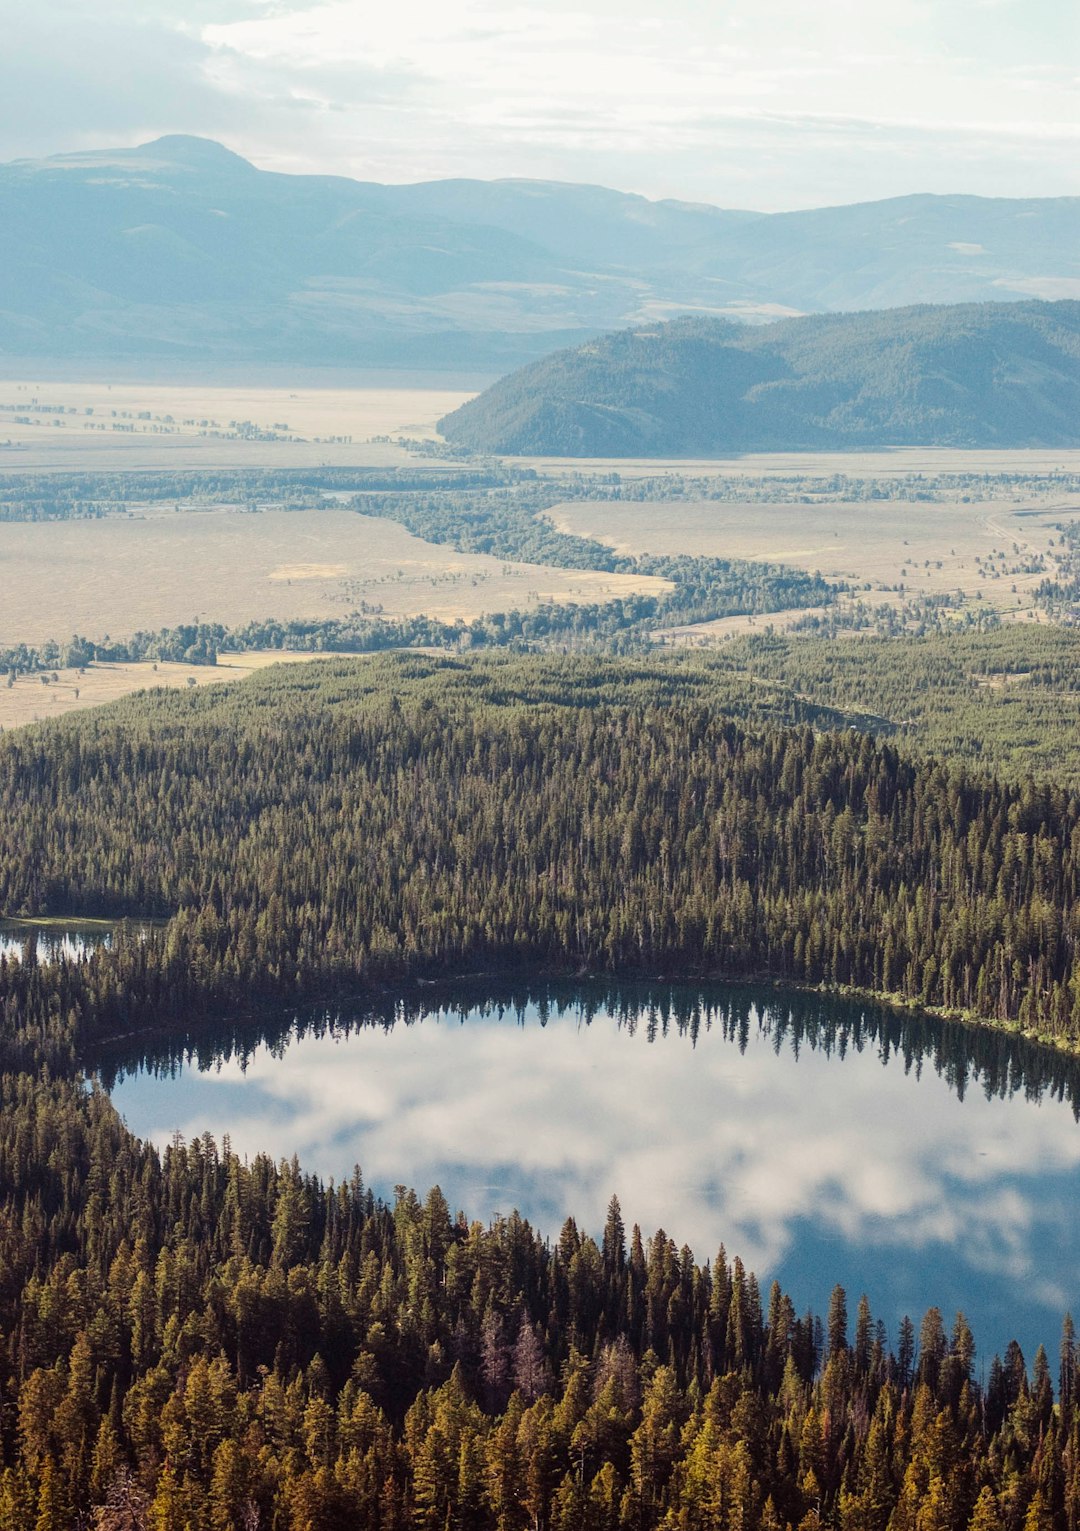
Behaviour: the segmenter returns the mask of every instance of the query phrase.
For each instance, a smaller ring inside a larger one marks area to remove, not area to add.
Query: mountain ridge
[[[1080,445],[1080,301],[928,306],[835,315],[812,315],[757,328],[716,319],[686,318],[664,325],[622,330],[540,360],[499,381],[439,422],[448,441],[478,451],[514,455],[603,457],[702,456],[751,451],[864,449],[895,446],[1000,447],[1060,447]]]
[[[620,325],[655,322],[689,312],[766,319],[799,312],[896,306],[911,302],[1080,296],[1080,198],[1014,200],[918,196],[802,212],[770,214],[649,198],[600,187],[512,178],[489,182],[461,179],[397,185],[261,170],[213,139],[169,135],[134,148],[91,150],[0,166],[0,354],[54,358],[175,358],[218,367],[241,363],[442,367],[502,371]]]

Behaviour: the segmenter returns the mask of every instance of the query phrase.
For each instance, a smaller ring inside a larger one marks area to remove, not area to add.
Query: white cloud
[[[141,7],[136,26],[120,0],[92,15],[70,0],[38,21],[29,7],[18,12],[4,41],[7,59],[30,59],[33,88],[22,88],[11,66],[14,100],[0,115],[0,136],[23,152],[113,139],[174,130],[226,134],[232,146],[274,168],[333,171],[380,179],[412,180],[447,175],[526,175],[607,182],[631,190],[764,207],[819,204],[919,190],[960,190],[1013,194],[1078,191],[1080,9],[1063,15],[1060,0],[1029,0],[1027,5],[966,0],[828,0],[809,9],[799,0],[743,0],[709,9],[688,0],[591,0],[587,7],[546,0],[527,5],[505,0],[402,0],[391,8],[344,0],[309,5],[248,0],[203,0]]]

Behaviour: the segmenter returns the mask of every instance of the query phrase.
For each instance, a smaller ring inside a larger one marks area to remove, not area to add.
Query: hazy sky
[[[922,190],[1007,195],[1080,194],[1080,4],[1075,0],[669,0],[538,0],[396,0],[392,5],[363,0],[94,0],[6,0],[0,68],[0,159],[138,142],[171,131],[219,138],[265,167],[399,181],[455,176],[527,176],[598,182],[645,193],[767,209],[852,201]]]

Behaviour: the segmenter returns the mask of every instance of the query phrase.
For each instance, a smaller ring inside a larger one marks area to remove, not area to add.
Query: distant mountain
[[[604,457],[716,455],[730,452],[862,448],[899,445],[967,447],[1080,446],[1080,301],[916,307],[841,315],[816,315],[757,327],[698,317],[621,331],[546,358],[504,378],[439,423],[449,441],[480,451],[509,454]]]
[[[1080,198],[1023,202],[924,196],[802,213],[766,215],[643,198],[594,187],[530,181],[449,181],[399,186],[263,172],[215,142],[170,136],[139,148],[76,154],[0,166],[0,355],[49,358],[150,358],[213,366],[255,362],[502,370],[620,324],[658,321],[692,310],[760,319],[803,310],[844,310],[912,302],[1080,296]]]

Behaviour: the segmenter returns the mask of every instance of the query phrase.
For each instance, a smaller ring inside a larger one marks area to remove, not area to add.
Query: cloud
[[[734,191],[757,206],[793,205],[919,190],[1063,191],[1076,187],[1076,74],[1059,33],[1053,49],[1040,54],[1030,40],[1004,51],[994,39],[1015,30],[1015,13],[1007,6],[958,30],[945,5],[886,0],[878,6],[835,0],[809,11],[794,0],[773,0],[706,13],[682,0],[661,12],[647,0],[573,8],[552,0],[526,8],[493,0],[466,0],[452,7],[416,0],[377,13],[353,0],[332,1],[205,27],[201,35],[230,66],[234,87],[242,90],[245,69],[276,69],[333,108],[337,167],[379,177],[522,174],[608,181],[649,192],[729,201]],[[372,93],[371,74],[382,75],[390,88]],[[306,152],[325,151],[317,138]]]
[[[175,129],[236,132],[244,121],[237,101],[224,96],[203,74],[212,51],[201,39],[148,7],[133,17],[130,7],[105,4],[91,8],[67,0],[47,6],[23,5],[5,12],[3,48],[0,52],[0,145],[7,158],[57,152],[88,146],[108,146]]]
[[[1064,26],[1056,0],[987,4],[980,0],[826,0],[809,10],[800,0],[759,0],[706,9],[689,0],[592,0],[584,7],[553,0],[524,5],[510,0],[400,0],[393,8],[346,0],[309,4],[255,0],[157,1],[137,10],[115,0],[91,12],[70,0],[43,13],[21,6],[8,27],[0,70],[0,139],[12,153],[42,152],[180,130],[217,135],[272,169],[332,171],[387,180],[510,175],[607,182],[626,189],[767,208],[863,199],[918,190],[1047,195],[1077,190],[1077,77],[1080,72],[1080,15]]]

